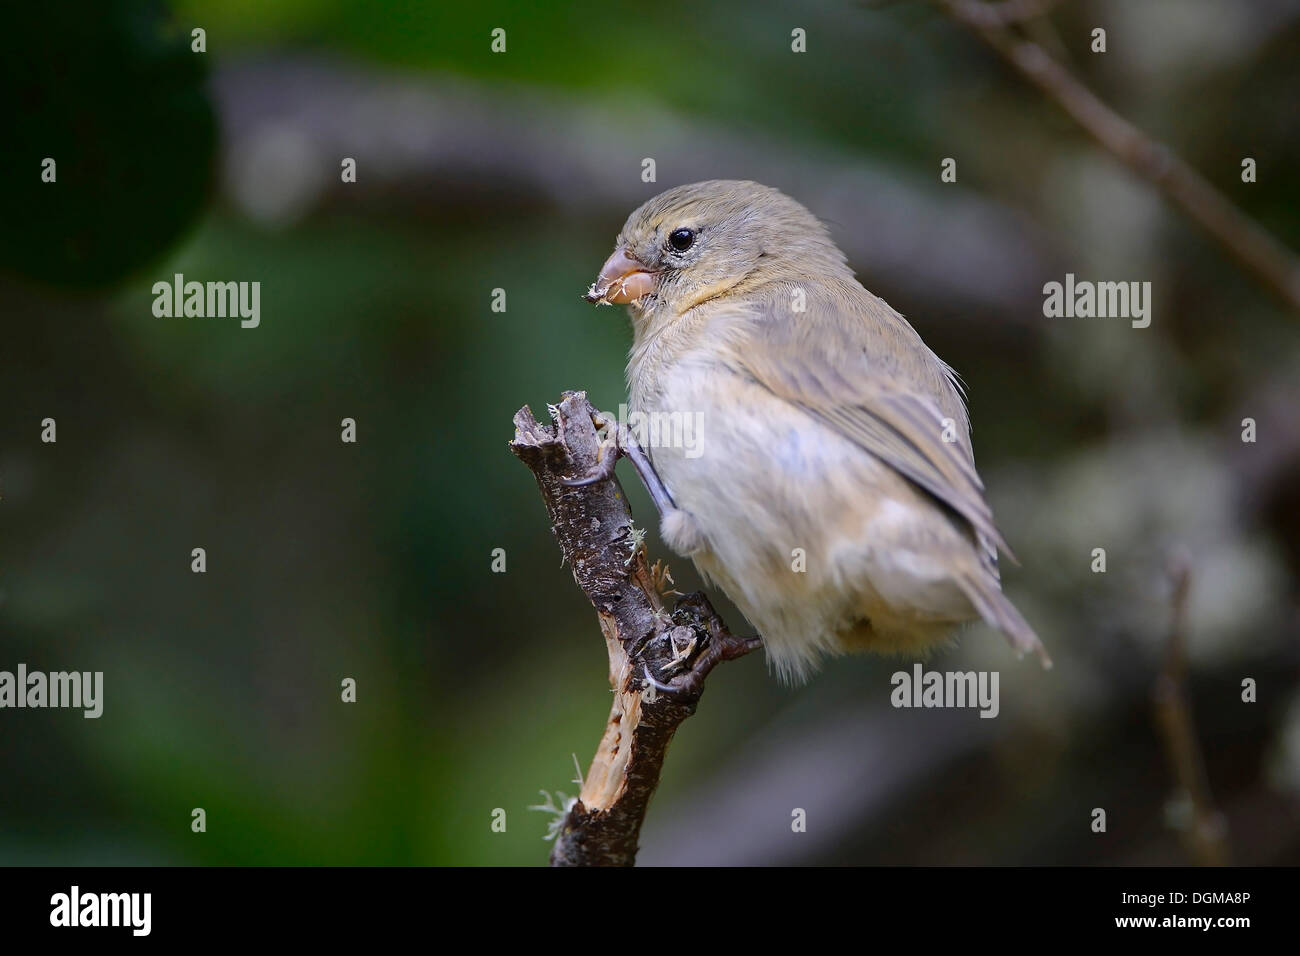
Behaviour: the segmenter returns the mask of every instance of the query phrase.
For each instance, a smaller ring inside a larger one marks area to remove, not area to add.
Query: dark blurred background
[[[62,710],[0,712],[0,863],[541,864],[548,852],[538,790],[574,792],[574,753],[585,771],[607,715],[606,659],[595,618],[560,559],[531,476],[507,450],[513,412],[583,387],[603,409],[624,402],[625,317],[579,301],[632,208],[667,187],[707,178],[751,178],[784,189],[826,220],[866,286],[898,308],[969,384],[976,453],[999,522],[1022,562],[1003,581],[1057,661],[1046,674],[980,627],[929,666],[1001,671],[1001,715],[891,709],[889,675],[911,662],[842,658],[802,688],[780,686],[758,655],[721,669],[674,745],[642,835],[642,863],[1182,864],[1187,814],[1150,702],[1172,616],[1171,559],[1188,567],[1188,686],[1211,790],[1237,863],[1300,863],[1300,343],[1298,317],[931,2],[455,4],[310,0],[151,3],[102,0],[7,11],[0,155],[0,669],[103,670],[103,718]],[[1173,148],[1290,248],[1300,247],[1300,2],[1290,0],[1066,0],[1031,28],[1041,43],[1112,106]],[[1043,317],[1043,283],[1079,278],[1153,282],[1153,323]],[[261,323],[153,316],[153,282],[186,279],[261,282]],[[629,470],[623,479],[640,522],[653,527],[648,499]],[[687,561],[669,562],[682,591],[699,585]],[[1088,51],[1095,26],[1108,30],[1108,52]],[[57,184],[39,182],[45,156],[57,158]],[[939,182],[944,157],[957,159],[958,182]],[[192,548],[207,549],[208,572],[191,573]],[[1258,183],[1240,181],[1245,156],[1258,160]],[[342,418],[357,420],[357,443],[340,442]],[[57,444],[40,441],[42,419],[57,420]],[[807,833],[790,832],[794,807],[807,810]],[[1241,702],[1242,679],[1258,681],[1258,702]],[[345,677],[357,680],[357,703],[339,701]],[[206,809],[207,833],[191,832],[192,808]],[[357,182],[340,182],[343,158],[357,160]],[[1107,573],[1091,572],[1093,548],[1106,548]],[[1091,832],[1095,807],[1108,810],[1107,833]],[[791,52],[792,29],[806,30],[807,53]],[[1243,418],[1257,421],[1257,442],[1241,441]],[[641,181],[643,158],[655,158],[657,182]]]

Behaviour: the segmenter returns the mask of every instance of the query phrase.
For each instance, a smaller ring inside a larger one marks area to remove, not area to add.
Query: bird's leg
[[[585,476],[561,479],[562,483],[571,487],[585,486],[606,480],[613,476],[618,458],[622,455],[630,460],[651,497],[661,518],[669,513],[677,510],[670,494],[655,470],[647,454],[640,446],[626,425],[620,423],[608,412],[599,412],[593,419],[599,424],[605,426],[609,435],[604,444],[604,453],[596,469]]]
[[[640,478],[650,495],[660,517],[676,510],[672,497],[655,470],[648,456],[624,425],[620,437],[620,446],[624,454],[632,463]]]

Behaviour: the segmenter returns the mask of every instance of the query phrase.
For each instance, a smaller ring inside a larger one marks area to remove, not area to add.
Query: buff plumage
[[[825,228],[805,207],[774,189],[745,181],[711,181],[674,188],[633,211],[588,299],[629,305],[634,336],[627,369],[631,410],[666,420],[687,415],[700,422],[699,446],[692,451],[663,442],[646,449],[674,504],[661,518],[662,537],[730,597],[762,635],[771,661],[784,678],[802,679],[827,655],[860,651],[922,655],[949,640],[955,626],[978,617],[1004,633],[1016,649],[1046,655],[1035,633],[1001,591],[996,553],[1007,548],[993,522],[974,463],[965,401],[953,371],[929,349],[906,320],[858,282]]]

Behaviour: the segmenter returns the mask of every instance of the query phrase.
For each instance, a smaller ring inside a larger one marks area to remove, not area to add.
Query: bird
[[[995,525],[974,461],[964,385],[902,315],[860,284],[826,226],[806,207],[775,188],[744,180],[713,180],[674,187],[647,200],[628,217],[585,300],[628,307],[633,336],[626,367],[629,421],[698,421],[694,453],[666,429],[644,450],[664,492],[658,496],[661,538],[674,552],[692,560],[705,580],[721,588],[760,634],[771,666],[787,683],[807,680],[828,657],[860,652],[923,658],[953,643],[961,626],[978,618],[1003,633],[1018,653],[1034,652],[1048,668],[1051,661],[1036,633],[1001,590],[998,553],[1014,557]]]

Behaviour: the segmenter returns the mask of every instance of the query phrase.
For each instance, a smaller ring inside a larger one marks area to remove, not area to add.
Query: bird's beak
[[[634,302],[654,290],[655,276],[642,262],[628,255],[625,249],[620,248],[611,255],[602,268],[598,277],[584,297],[589,302],[595,304],[625,304]]]

